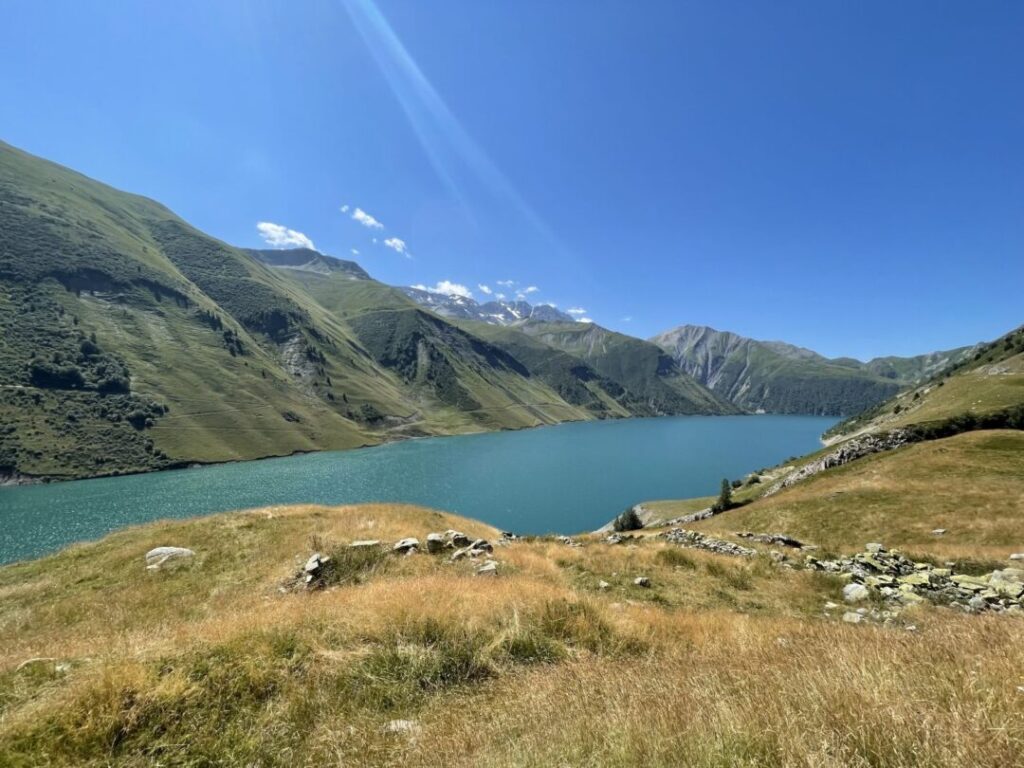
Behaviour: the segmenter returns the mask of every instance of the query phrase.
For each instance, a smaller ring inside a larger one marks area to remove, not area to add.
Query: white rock
[[[419,733],[421,729],[419,723],[414,720],[399,719],[390,721],[384,725],[383,730],[386,733],[414,736]]]
[[[937,528],[931,531],[932,535],[940,536],[945,534],[947,531],[947,529],[941,528]]]
[[[608,582],[601,580],[598,584],[598,588],[601,590],[609,590],[611,585]]]
[[[644,576],[641,576],[634,579],[634,585],[644,588],[648,588],[651,586],[651,582],[649,578]]]
[[[873,542],[865,545],[865,550],[870,553],[876,554],[880,553],[885,552],[884,544]]]
[[[394,544],[393,551],[401,553],[408,552],[418,549],[419,545],[418,539],[411,537],[400,540]]]
[[[145,557],[147,570],[156,570],[168,563],[194,557],[195,552],[190,549],[179,547],[164,546],[155,548],[146,553]]]
[[[851,583],[844,586],[843,591],[844,602],[851,603],[861,602],[869,598],[869,591],[864,585],[856,583]]]
[[[446,542],[443,534],[437,533],[429,533],[426,538],[427,551],[432,554],[440,553],[445,547]]]
[[[839,607],[838,604],[837,604],[833,602],[829,601],[825,603],[824,608],[826,610],[833,610]]]
[[[1024,561],[1024,553],[1016,553],[1009,555],[1009,559],[1013,561]]]
[[[845,622],[855,624],[860,623],[863,619],[862,615],[858,613],[854,612],[846,612],[841,619]]]
[[[381,542],[378,540],[358,540],[350,543],[349,546],[351,548],[369,548],[381,546]]]
[[[476,576],[497,576],[498,563],[494,561],[489,561],[476,570]]]

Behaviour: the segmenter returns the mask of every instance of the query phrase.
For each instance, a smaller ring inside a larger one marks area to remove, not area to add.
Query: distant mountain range
[[[554,322],[573,322],[574,318],[551,305],[545,304],[532,305],[524,300],[510,301],[495,299],[482,304],[469,297],[446,294],[415,287],[406,287],[401,289],[413,300],[422,306],[428,307],[436,313],[446,317],[473,320],[489,324],[506,326],[515,325],[527,320]]]
[[[703,326],[684,325],[655,336],[650,340],[671,355],[683,370],[699,382],[745,410],[757,412],[844,415],[854,414],[891,397],[902,389],[964,359],[975,348],[967,347],[908,358],[890,357],[874,359],[865,363],[849,358],[830,359],[810,350],[781,342],[755,340]]]

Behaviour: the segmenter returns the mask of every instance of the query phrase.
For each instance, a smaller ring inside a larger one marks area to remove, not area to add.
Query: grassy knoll
[[[310,765],[515,766],[585,765],[728,766],[742,765],[925,766],[1020,765],[1024,746],[1022,617],[968,616],[929,606],[905,609],[916,627],[847,625],[821,611],[825,600],[838,600],[841,583],[822,574],[778,568],[765,556],[743,560],[678,548],[652,536],[616,546],[585,536],[582,548],[540,538],[496,547],[497,577],[476,577],[473,562],[426,554],[342,556],[340,585],[320,592],[279,590],[313,549],[343,553],[351,539],[396,539],[451,527],[493,539],[497,532],[484,525],[418,507],[375,506],[273,508],[137,527],[34,561],[0,567],[0,764],[7,766]],[[175,569],[146,571],[142,554],[166,543],[194,548],[196,556]],[[633,585],[639,574],[652,580],[649,589]]]

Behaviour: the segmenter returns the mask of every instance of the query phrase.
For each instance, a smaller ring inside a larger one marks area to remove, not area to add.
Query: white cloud
[[[351,250],[351,254],[355,256],[356,256],[360,255],[360,251],[358,249],[352,248]]]
[[[347,204],[340,206],[340,211],[343,213],[347,213],[349,210],[350,206]]]
[[[411,257],[407,249],[406,242],[396,237],[392,237],[384,240],[384,245],[389,248],[407,257]]]
[[[594,322],[591,318],[587,317],[578,317],[580,318],[576,318],[576,321],[580,323],[592,323]]]
[[[621,320],[623,321],[621,322],[629,323],[633,320],[632,316],[624,316]]]
[[[412,285],[413,288],[433,293],[470,299],[473,297],[471,291],[465,285],[454,283],[448,280],[440,280],[433,288],[422,284]]]
[[[371,215],[367,213],[357,206],[351,216],[352,219],[371,229],[383,229],[384,225]]]
[[[537,306],[545,306],[558,309],[557,308],[557,304],[553,302],[548,301],[544,302],[540,302]]]
[[[372,243],[376,244],[378,243],[378,239],[375,237],[373,238],[372,239]]]
[[[484,284],[478,284],[478,289],[486,295],[492,295],[492,289],[488,286]]]
[[[515,285],[515,281],[511,280],[497,280],[496,284],[503,287],[510,288]]]
[[[587,314],[587,310],[583,308],[577,307],[567,308],[566,312],[571,315],[576,316],[583,316]]]
[[[536,286],[531,285],[524,289],[523,289],[522,293],[527,295],[538,292],[539,288]]]
[[[291,248],[296,247],[316,250],[312,240],[302,233],[278,224],[267,222],[258,222],[256,226],[259,234],[267,244],[274,248]]]
[[[502,293],[499,293],[495,294],[496,299],[501,300],[505,300],[506,298],[506,294]]]

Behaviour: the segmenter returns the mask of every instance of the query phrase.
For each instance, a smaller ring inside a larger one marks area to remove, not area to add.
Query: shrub
[[[617,532],[622,532],[642,529],[644,525],[634,507],[630,507],[616,517],[613,523],[613,529]]]
[[[735,506],[732,499],[732,485],[728,479],[723,478],[721,482],[720,495],[712,507],[713,512],[722,512],[732,508]]]

